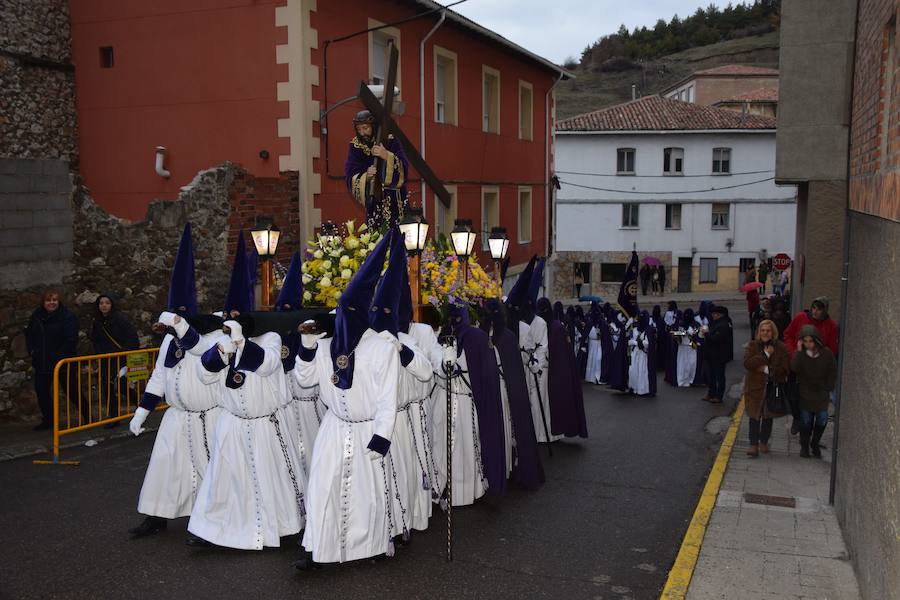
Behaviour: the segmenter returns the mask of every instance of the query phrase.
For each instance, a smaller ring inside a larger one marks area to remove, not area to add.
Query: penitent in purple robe
[[[450,310],[451,323],[457,343],[458,352],[465,352],[468,371],[467,381],[471,390],[476,409],[481,443],[481,454],[483,473],[488,482],[488,495],[502,495],[506,493],[506,468],[504,418],[500,393],[500,377],[495,356],[489,342],[487,333],[469,324],[468,307],[452,306]]]
[[[376,157],[372,153],[370,145],[356,136],[350,141],[345,167],[345,182],[354,199],[365,207],[367,224],[371,227],[380,230],[386,225],[390,228],[398,223],[404,208],[407,196],[406,184],[408,172],[408,162],[400,142],[390,135],[384,144],[385,148],[391,153],[387,160],[382,161],[380,173],[383,189],[383,198],[377,199],[371,196],[367,181],[366,173],[369,167],[375,164]]]
[[[514,458],[511,479],[526,489],[533,490],[544,484],[545,477],[539,453],[531,411],[525,371],[521,358],[521,354],[516,336],[506,327],[506,320],[500,302],[491,298],[485,303],[484,312],[480,325],[481,329],[492,332],[491,340],[499,357],[507,392],[510,415],[515,443],[513,448]]]
[[[550,402],[550,412],[551,434],[587,438],[587,431],[581,380],[577,372],[572,341],[569,337],[563,324],[555,318],[550,308],[549,299],[541,298],[537,304],[537,313],[548,323],[548,355],[549,359],[548,390]]]

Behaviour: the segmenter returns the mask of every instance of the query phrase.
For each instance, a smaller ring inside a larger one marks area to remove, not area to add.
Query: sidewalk
[[[829,481],[833,424],[829,424],[822,442],[826,447],[822,459],[804,459],[799,457],[799,439],[788,432],[789,419],[776,419],[770,444],[771,453],[752,460],[745,454],[748,446],[748,417],[744,415],[705,535],[687,595],[688,600],[729,599],[777,600],[786,599],[856,599],[860,597],[856,580],[833,508],[828,503]]]

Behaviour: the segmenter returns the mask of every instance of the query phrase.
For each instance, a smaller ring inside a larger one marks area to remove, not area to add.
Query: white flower
[[[312,295],[310,291],[304,291],[303,295],[303,299],[306,303],[312,299]]]
[[[307,273],[304,272],[301,279],[304,285],[308,284],[312,281],[313,277]]]
[[[340,249],[336,249],[334,250],[333,250],[329,253],[331,257],[336,258],[340,256],[342,254],[341,253]]]
[[[308,266],[306,262],[303,262],[301,266],[301,272],[303,273],[307,273],[308,271]]]
[[[350,257],[346,255],[345,255],[340,258],[340,259],[339,263],[341,267],[346,267],[349,265],[350,261]]]
[[[374,242],[370,242],[368,245],[368,249],[370,250],[374,250],[376,243]]]
[[[313,255],[315,259],[322,259],[324,255],[323,254],[322,250],[318,249],[320,250],[316,250]]]
[[[351,279],[352,275],[352,273],[350,269],[344,269],[341,274],[341,277],[346,280],[347,280]]]
[[[320,279],[319,284],[320,288],[326,289],[332,286],[332,282],[328,276],[325,276]]]
[[[348,248],[348,249],[353,250],[359,247],[360,243],[358,239],[354,237],[352,237],[347,240],[346,244]]]
[[[330,260],[325,260],[322,264],[322,269],[325,270],[330,270],[332,265]]]
[[[365,233],[360,236],[360,241],[365,244],[368,244],[371,238],[371,234],[367,233]]]

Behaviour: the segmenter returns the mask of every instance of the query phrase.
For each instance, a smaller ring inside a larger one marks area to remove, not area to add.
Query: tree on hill
[[[580,62],[582,68],[598,71],[618,71],[630,68],[638,68],[641,61],[655,58],[695,47],[707,45],[726,40],[766,33],[778,29],[780,10],[780,0],[753,0],[752,5],[743,2],[720,9],[714,4],[701,8],[688,18],[680,19],[676,13],[669,22],[659,19],[651,30],[646,27],[635,28],[631,33],[623,23],[616,33],[602,37],[596,42],[583,50]]]

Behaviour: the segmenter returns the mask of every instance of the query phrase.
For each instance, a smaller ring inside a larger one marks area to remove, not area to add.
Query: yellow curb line
[[[669,573],[666,583],[659,600],[684,600],[689,587],[712,511],[716,503],[717,497],[732,451],[744,411],[743,396],[733,415],[731,424],[726,434],[710,472],[673,566]]]

